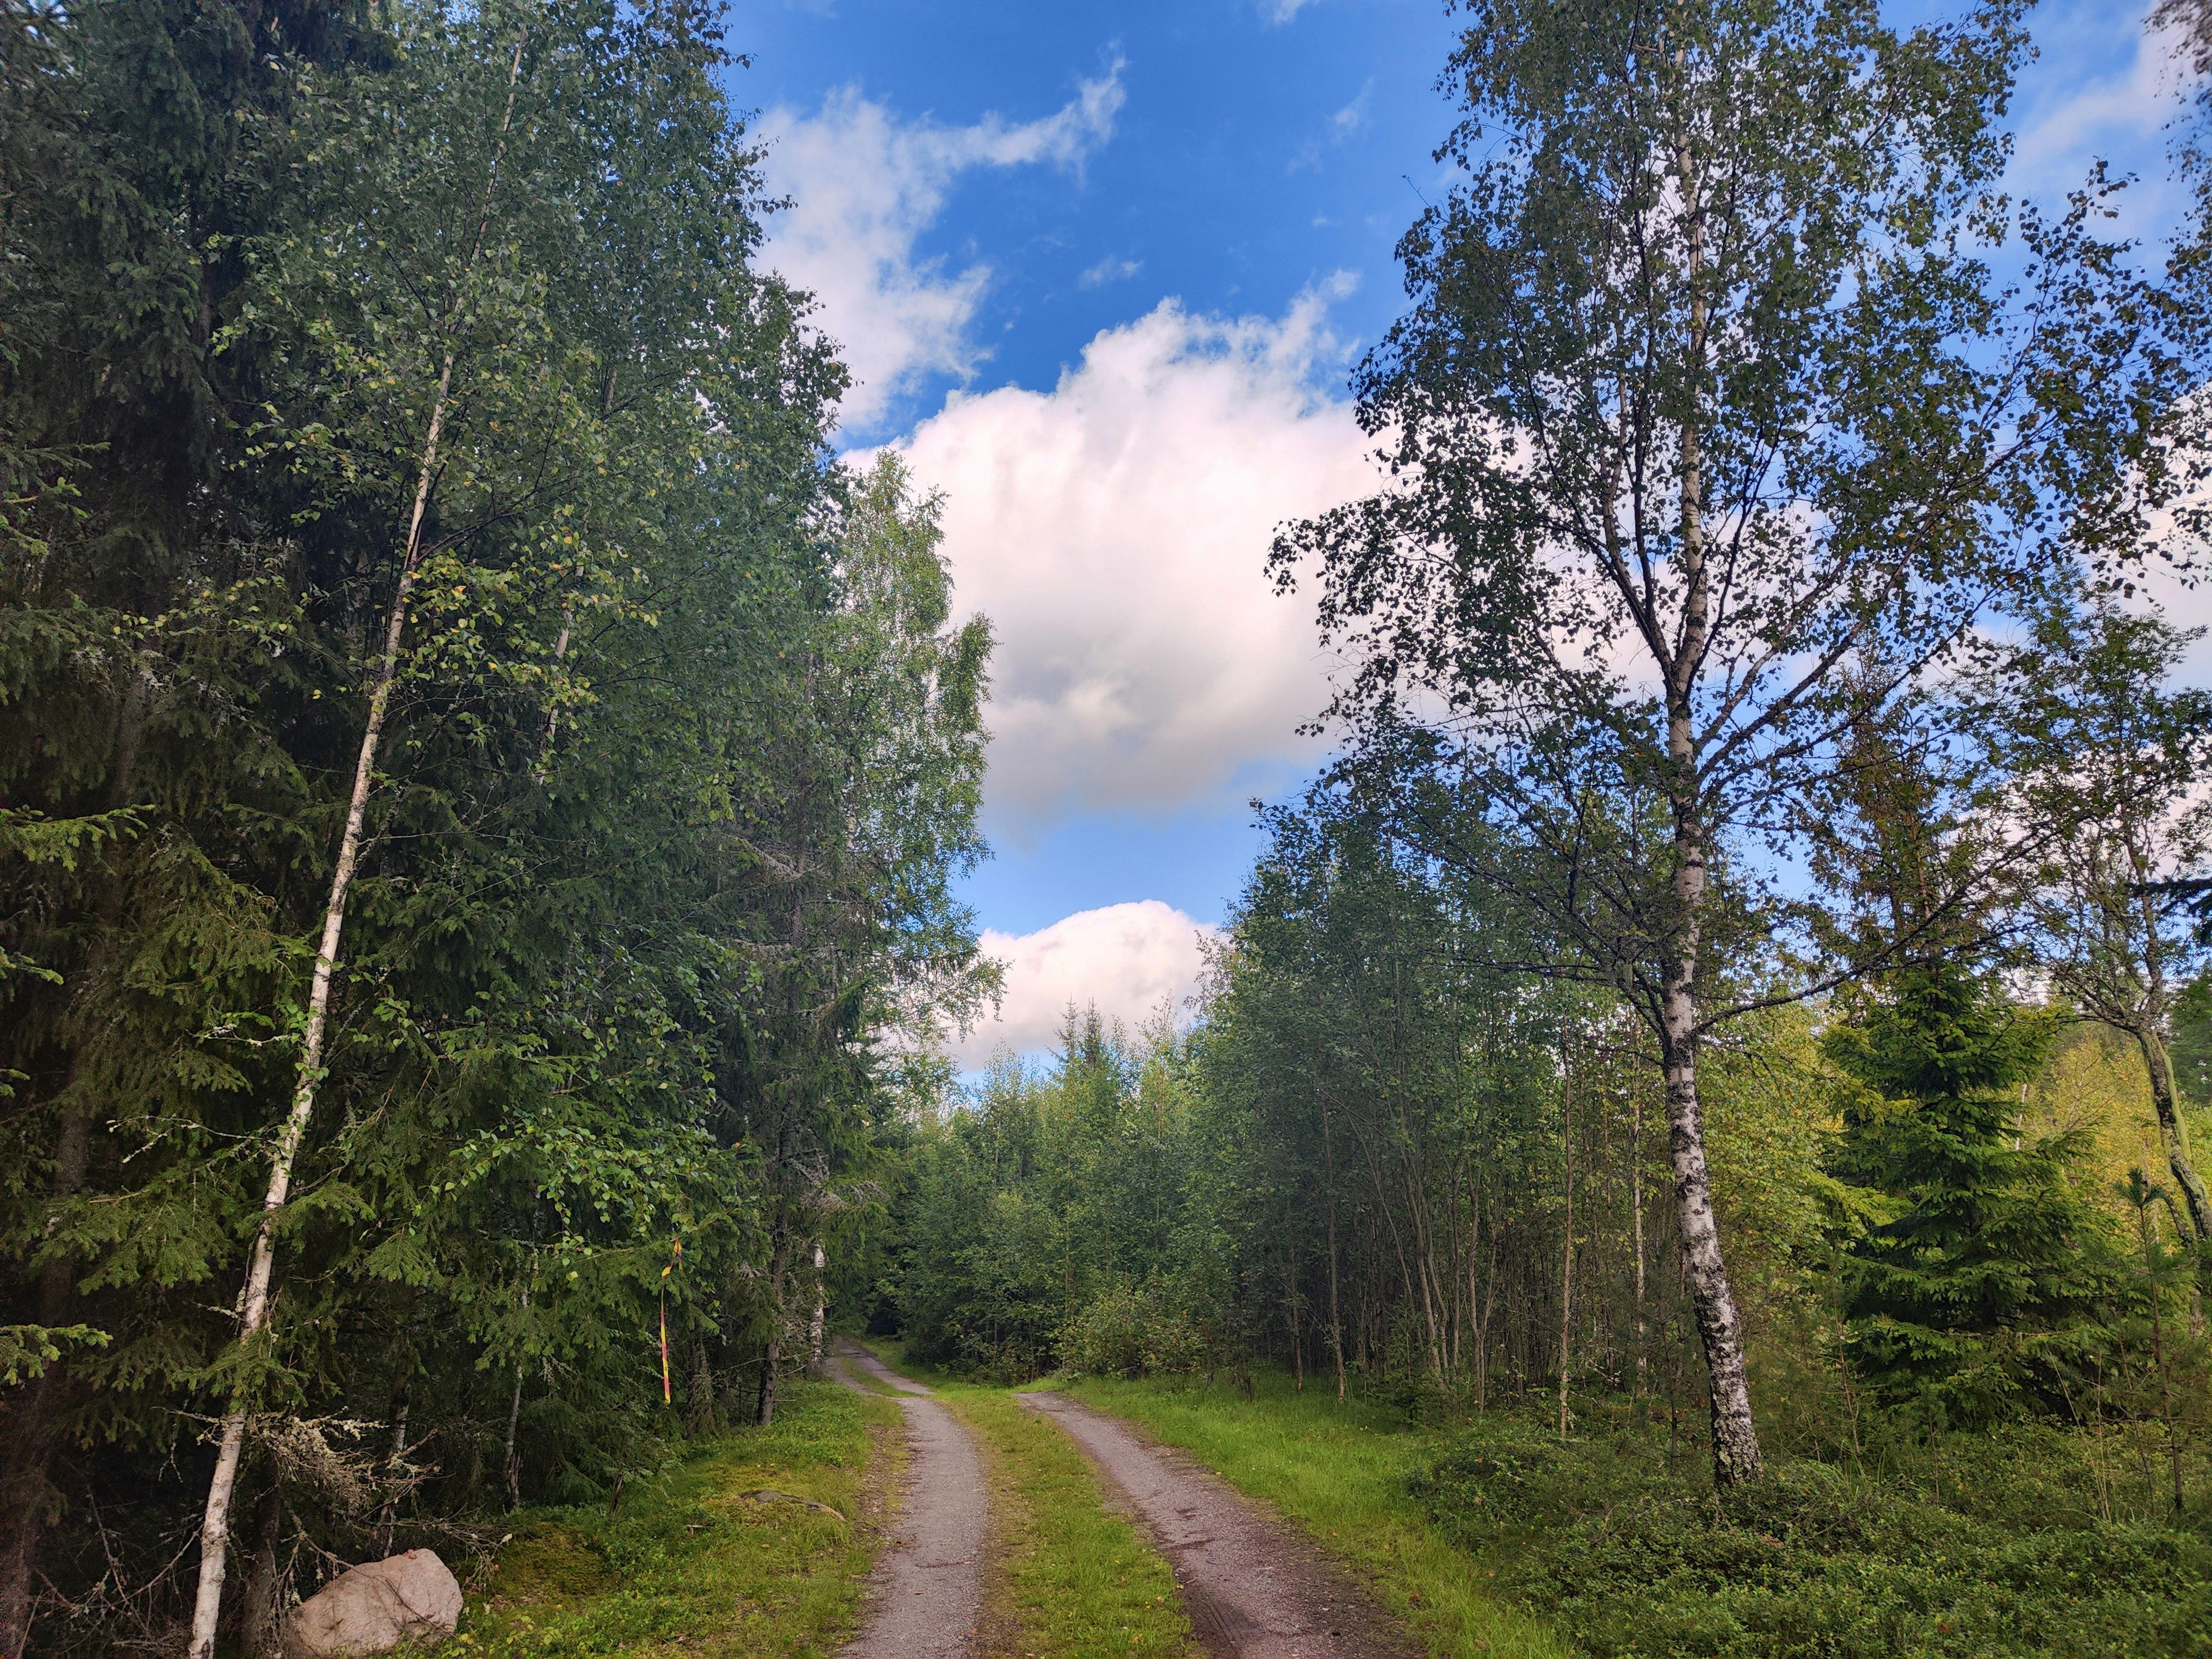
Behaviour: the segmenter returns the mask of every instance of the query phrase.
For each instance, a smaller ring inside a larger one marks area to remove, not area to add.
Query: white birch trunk
[[[823,1277],[826,1259],[823,1245],[817,1240],[812,1247],[812,1262],[815,1276],[815,1300],[810,1324],[810,1370],[818,1372],[823,1359],[826,1314]]]
[[[273,1224],[286,1200],[297,1156],[313,1117],[323,1065],[331,986],[340,953],[347,902],[360,858],[368,801],[403,640],[409,598],[421,550],[421,532],[432,486],[456,356],[450,344],[445,355],[423,444],[410,524],[357,760],[349,809],[330,887],[319,946],[313,969],[297,1082],[289,1111],[280,1130],[250,1260],[241,1309],[239,1344],[252,1345],[266,1324],[274,1260]],[[248,1420],[247,1404],[238,1397],[225,1415],[218,1457],[204,1514],[200,1568],[187,1659],[213,1659],[227,1564],[231,1505]],[[518,34],[499,144],[493,159],[471,267],[480,252],[513,106],[524,43]]]
[[[1708,1367],[1715,1475],[1723,1487],[1754,1480],[1760,1471],[1760,1455],[1748,1393],[1739,1321],[1723,1257],[1711,1194],[1696,1076],[1700,1031],[1695,996],[1712,836],[1701,796],[1694,702],[1695,685],[1710,641],[1711,574],[1703,520],[1703,465],[1699,416],[1693,411],[1680,429],[1681,612],[1679,642],[1667,674],[1668,751],[1674,858],[1673,933],[1662,966],[1661,1036],[1673,1168],[1681,1230],[1684,1269]],[[1705,272],[1702,210],[1692,154],[1686,136],[1677,141],[1677,162],[1687,217],[1692,363],[1703,371],[1708,314],[1701,284]]]

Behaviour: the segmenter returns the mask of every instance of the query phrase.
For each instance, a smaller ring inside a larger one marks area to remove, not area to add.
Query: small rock
[[[833,1516],[841,1520],[844,1518],[834,1507],[817,1501],[771,1489],[754,1489],[739,1493],[742,1498],[758,1503],[788,1502],[801,1504],[808,1510]]]
[[[464,1604],[459,1582],[435,1553],[419,1548],[349,1570],[299,1607],[284,1623],[284,1659],[336,1659],[381,1654],[409,1640],[434,1644],[454,1634]]]

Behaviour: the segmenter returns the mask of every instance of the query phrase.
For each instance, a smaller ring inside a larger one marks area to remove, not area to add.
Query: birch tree
[[[552,289],[531,256],[558,236],[573,202],[517,152],[532,144],[538,99],[523,97],[533,21],[544,58],[591,57],[590,17],[494,6],[460,21],[415,13],[395,41],[404,67],[387,81],[335,88],[316,112],[320,130],[306,161],[328,204],[310,234],[278,237],[254,251],[262,280],[236,327],[274,325],[330,383],[308,420],[272,404],[264,426],[262,454],[294,468],[314,491],[316,517],[337,506],[358,513],[362,532],[349,583],[363,647],[353,665],[361,720],[303,1000],[283,1019],[299,1055],[288,1109],[269,1138],[269,1172],[238,1304],[237,1351],[215,1374],[229,1394],[202,1523],[191,1659],[212,1659],[227,1573],[232,1498],[267,1354],[280,1227],[328,1068],[333,995],[345,950],[348,907],[368,844],[395,699],[529,678],[544,657],[564,654],[565,635],[533,652],[532,618],[609,597],[620,583],[587,526],[557,512],[536,536],[495,533],[546,495],[588,490],[586,480],[605,473],[605,433],[589,392],[605,368],[549,304]]]
[[[2174,890],[2197,887],[2212,857],[2212,810],[2198,797],[2212,716],[2202,691],[2167,690],[2195,635],[2094,599],[2056,605],[2039,617],[2027,647],[1997,678],[1983,706],[2027,819],[2045,828],[2051,854],[2029,906],[2042,957],[2056,984],[2084,1013],[2131,1041],[2142,1059],[2160,1146],[2193,1233],[2212,1239],[2212,1199],[2193,1163],[2170,1048],[2174,1003],[2206,956],[2202,927]]]
[[[1716,1477],[1735,1485],[1760,1470],[1740,1320],[1713,1211],[1698,1080],[1701,1045],[1735,1012],[1822,982],[1736,953],[1786,932],[1793,913],[1758,877],[1760,857],[1797,842],[1816,787],[1850,720],[1920,685],[1996,599],[2029,587],[2083,550],[2128,545],[2159,460],[2145,433],[2173,389],[2157,300],[2094,235],[2094,197],[2049,221],[1993,195],[2008,146],[1996,124],[2024,45],[2013,6],[1900,33],[1863,0],[1791,7],[1729,0],[1663,4],[1477,0],[1446,76],[1465,113],[1441,153],[1464,177],[1401,243],[1413,308],[1358,371],[1360,414],[1393,477],[1382,494],[1285,531],[1273,554],[1279,580],[1317,573],[1323,634],[1356,665],[1333,710],[1366,745],[1349,765],[1399,805],[1396,831],[1477,875],[1516,887],[1572,952],[1545,968],[1615,984],[1648,1025],[1660,1051],[1680,1232],[1708,1370]],[[1503,860],[1457,826],[1485,817],[1513,826]],[[2004,239],[2027,277],[2001,289],[1987,263]]]

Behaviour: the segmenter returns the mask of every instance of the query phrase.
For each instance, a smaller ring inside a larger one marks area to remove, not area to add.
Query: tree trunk
[[[1343,1332],[1339,1298],[1339,1265],[1336,1197],[1334,1178],[1333,1150],[1328,1109],[1324,1100],[1322,1109],[1327,1208],[1331,1340],[1338,1401],[1342,1405],[1346,1395],[1346,1369],[1343,1349]]]
[[[29,1384],[11,1423],[0,1474],[0,1510],[8,1529],[0,1548],[0,1656],[21,1656],[28,1645],[37,1555],[51,1501],[51,1462],[64,1431],[70,1386],[64,1359],[45,1367]],[[59,1210],[83,1188],[88,1174],[93,1115],[82,1098],[87,1041],[81,1035],[72,1040],[69,1067],[59,1097],[61,1109],[50,1193],[50,1228],[58,1220]],[[109,811],[129,805],[139,746],[150,710],[152,686],[149,672],[135,662],[118,724],[113,766],[106,799]],[[106,881],[95,913],[98,928],[81,972],[83,990],[94,994],[106,968],[125,896],[121,880]],[[49,1328],[70,1324],[76,1301],[74,1276],[68,1261],[57,1255],[40,1267],[37,1320]]]
[[[720,1426],[715,1407],[716,1399],[708,1343],[703,1337],[694,1342],[694,1358],[684,1431],[692,1436],[712,1433]]]
[[[1641,1095],[1631,1087],[1630,1180],[1632,1227],[1634,1317],[1637,1349],[1635,1361],[1636,1392],[1642,1395],[1646,1379],[1648,1338],[1645,1308],[1646,1289],[1646,1260],[1641,1170]]]
[[[1569,1396],[1571,1363],[1573,1238],[1572,1088],[1571,1056],[1562,1043],[1562,1111],[1564,1168],[1564,1215],[1558,1409],[1559,1433],[1563,1442],[1568,1436],[1570,1422]]]
[[[1661,1032],[1673,1168],[1680,1221],[1684,1267],[1708,1365],[1716,1480],[1724,1487],[1755,1480],[1761,1467],[1736,1313],[1722,1255],[1711,1195],[1697,1082],[1699,1031],[1695,995],[1711,842],[1701,794],[1695,689],[1710,642],[1710,581],[1703,521],[1703,470],[1699,416],[1694,401],[1680,430],[1681,618],[1676,648],[1666,668],[1668,789],[1674,830],[1673,910],[1662,936]],[[1692,147],[1686,131],[1677,137],[1676,159],[1685,211],[1692,330],[1688,352],[1693,399],[1704,391],[1708,310],[1702,286],[1705,276],[1702,204]]]
[[[277,1557],[283,1510],[283,1487],[272,1468],[269,1487],[262,1498],[259,1513],[259,1538],[248,1575],[242,1644],[246,1659],[270,1659],[277,1652],[284,1608],[284,1588],[279,1578]]]
[[[404,1470],[407,1443],[407,1427],[411,1400],[411,1377],[403,1381],[395,1412],[393,1442],[387,1465],[396,1482]],[[396,1488],[385,1504],[380,1520],[380,1553],[389,1556],[395,1530],[399,1493]]]
[[[2197,1238],[2212,1240],[2212,1199],[2190,1159],[2185,1125],[2180,1113],[2169,1054],[2155,1031],[2141,1025],[2132,1031],[2145,1061],[2162,1146]]]
[[[281,1127],[250,1260],[240,1319],[240,1346],[253,1345],[266,1319],[274,1259],[274,1224],[287,1199],[296,1159],[313,1116],[319,1083],[332,984],[342,944],[346,906],[360,858],[368,800],[396,673],[411,586],[422,550],[422,528],[437,469],[438,452],[457,354],[448,343],[425,433],[409,526],[360,748],[346,820],[326,901],[320,944],[313,969],[297,1081],[290,1111]],[[236,1396],[223,1420],[222,1443],[203,1518],[200,1571],[187,1659],[213,1659],[227,1559],[230,1504],[246,1425],[248,1403]],[[497,173],[511,119],[526,35],[518,33],[499,141],[488,173],[480,222],[467,265],[472,269],[488,227]]]
[[[826,1322],[825,1288],[823,1279],[825,1256],[823,1246],[817,1240],[812,1247],[815,1297],[810,1323],[810,1370],[818,1372],[823,1358]]]
[[[518,1362],[511,1398],[509,1417],[506,1433],[503,1465],[503,1477],[507,1490],[508,1511],[512,1512],[520,1506],[520,1474],[519,1417],[525,1378],[523,1366]]]
[[[1723,1261],[1711,1201],[1697,1086],[1697,1042],[1688,997],[1670,988],[1667,1000],[1668,1037],[1666,1073],[1670,1147],[1681,1232],[1684,1271],[1708,1366],[1715,1474],[1718,1485],[1735,1486],[1755,1479],[1760,1472],[1760,1453],[1749,1398],[1739,1321]]]
[[[763,1352],[762,1373],[756,1419],[757,1425],[765,1428],[773,1424],[785,1323],[784,1297],[790,1248],[787,1231],[780,1231],[772,1260],[769,1289],[770,1330]]]

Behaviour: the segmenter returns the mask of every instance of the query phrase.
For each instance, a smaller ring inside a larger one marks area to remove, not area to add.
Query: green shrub
[[[1455,1444],[1413,1479],[1412,1490],[1435,1522],[1464,1545],[1504,1547],[1515,1589],[1594,1659],[1641,1654],[1708,1659],[1882,1659],[1907,1653],[1943,1659],[2074,1659],[2124,1655],[2212,1656],[2212,1543],[2197,1533],[2139,1522],[2105,1522],[2063,1503],[2038,1516],[2024,1500],[2029,1491],[2056,1495],[2049,1469],[2073,1460],[2035,1434],[2045,1456],[2003,1441],[1954,1442],[1930,1454],[1927,1469],[1960,1497],[1958,1505],[1815,1462],[1784,1462],[1757,1485],[1719,1495],[1687,1472],[1670,1475],[1656,1446],[1632,1432],[1559,1444],[1510,1419]]]
[[[1084,1374],[1123,1377],[1188,1374],[1204,1367],[1206,1349],[1202,1334],[1186,1310],[1171,1305],[1173,1298],[1158,1285],[1138,1288],[1119,1285],[1096,1297],[1076,1315],[1061,1334],[1060,1346],[1064,1365]]]

